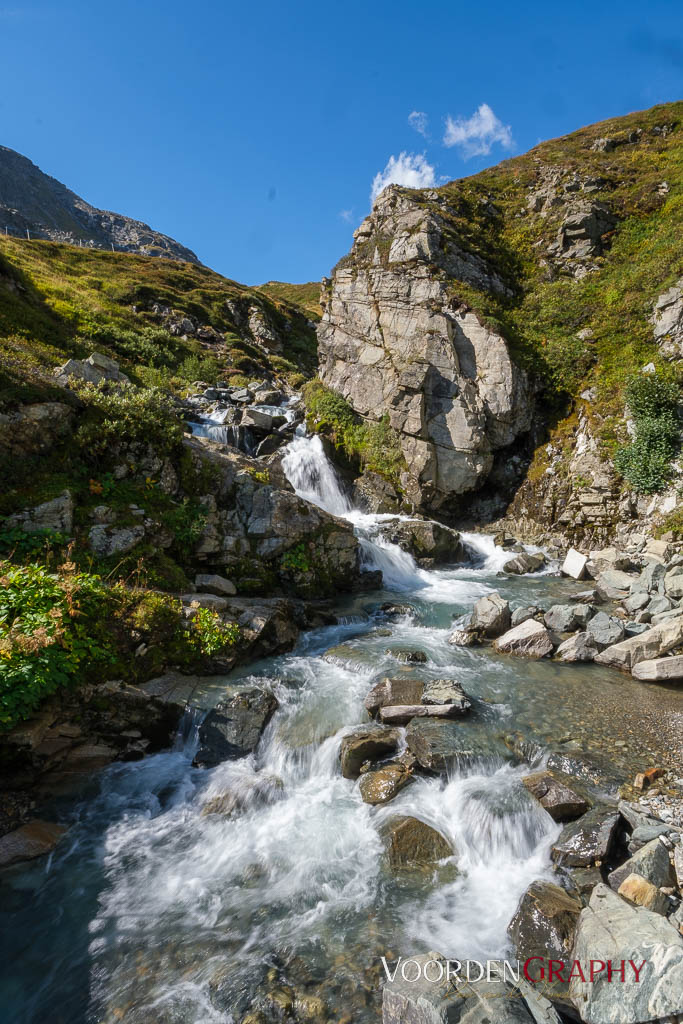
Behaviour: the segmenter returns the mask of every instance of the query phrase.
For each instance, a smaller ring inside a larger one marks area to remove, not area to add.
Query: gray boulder
[[[11,515],[5,518],[3,525],[5,529],[18,528],[27,533],[33,533],[45,530],[57,532],[69,535],[73,528],[74,503],[70,491],[66,490],[56,498],[36,506]]]
[[[605,649],[596,657],[595,662],[627,671],[643,661],[656,660],[683,642],[683,615],[679,615],[651,628],[641,635],[630,638]]]
[[[89,546],[94,553],[101,557],[108,557],[115,554],[124,554],[129,552],[141,542],[145,535],[145,529],[142,525],[118,528],[101,524],[97,524],[90,529],[88,537]]]
[[[643,846],[630,858],[619,867],[610,873],[607,880],[611,888],[616,891],[628,875],[633,874],[639,875],[658,888],[665,886],[672,886],[676,884],[674,870],[669,857],[669,851],[659,839],[655,838]]]
[[[544,622],[547,628],[560,633],[569,632],[575,629],[586,624],[584,620],[586,616],[587,607],[582,605],[562,605],[558,604],[551,607],[544,615]]]
[[[406,730],[405,738],[409,749],[421,767],[438,772],[446,771],[452,762],[462,759],[466,760],[482,752],[473,746],[470,738],[463,734],[462,727],[457,720],[438,720],[422,718],[413,718]]]
[[[85,360],[79,360],[71,359],[61,366],[54,370],[55,377],[62,381],[67,381],[72,377],[88,383],[98,383],[102,381],[107,381],[121,383],[130,383],[129,378],[119,369],[119,365],[116,361],[109,358],[100,353],[94,352]]]
[[[570,637],[559,645],[555,654],[556,659],[565,663],[588,662],[593,661],[600,650],[592,635],[587,632],[579,632]]]
[[[203,592],[211,593],[222,596],[234,596],[236,593],[235,585],[228,579],[222,576],[213,574],[198,574],[195,578],[195,585]]]
[[[383,824],[380,830],[380,834],[385,846],[386,858],[392,870],[428,866],[452,855],[453,850],[449,842],[435,829],[418,819],[408,816],[400,816],[391,819]]]
[[[596,645],[602,648],[611,646],[620,642],[624,637],[624,627],[621,621],[603,612],[599,612],[590,619],[586,628],[588,633],[592,638]]]
[[[523,962],[533,958],[541,958],[545,965],[549,958],[565,961],[569,959],[574,940],[574,936],[582,905],[559,886],[542,880],[532,882],[523,895],[508,928],[508,935],[514,946],[517,958]],[[552,984],[543,986],[544,994],[552,1000],[569,1003],[568,980],[554,979]],[[529,973],[535,982],[540,982],[544,977],[537,967],[539,960],[529,965]]]
[[[514,575],[522,575],[535,572],[543,568],[546,563],[546,559],[544,555],[540,553],[534,554],[522,552],[504,564],[503,571]]]
[[[514,627],[529,619],[534,617],[538,613],[539,609],[535,606],[533,606],[516,608],[512,613],[511,618],[511,626]]]
[[[659,346],[662,356],[669,359],[680,359],[683,355],[683,277],[677,283],[659,296],[655,305],[651,319],[655,341]]]
[[[592,981],[575,976],[570,980],[569,993],[585,1024],[622,1024],[626,1021],[642,1022],[673,1018],[681,1011],[681,994],[683,990],[683,936],[662,915],[629,904],[603,883],[594,888],[588,906],[581,911],[571,958],[584,963],[594,960],[629,965],[629,960],[638,965],[645,963],[637,983],[631,970],[626,983],[611,984],[606,971],[599,972]]]
[[[602,805],[597,805],[579,819],[567,825],[553,845],[551,851],[551,858],[562,865],[584,867],[601,864],[608,858],[614,847],[617,836],[619,815],[616,809]]]
[[[205,767],[211,767],[225,760],[244,757],[255,749],[264,730],[278,705],[277,700],[272,692],[256,687],[251,687],[240,690],[227,700],[223,701],[210,711],[200,726],[199,733],[200,746],[193,763]]]
[[[679,655],[658,659],[643,661],[634,666],[631,674],[636,678],[643,681],[659,682],[676,681],[683,680],[683,655]]]
[[[497,593],[492,593],[481,598],[475,603],[472,613],[470,626],[471,630],[479,633],[483,636],[491,638],[499,636],[509,629],[511,619],[509,603]]]
[[[575,579],[579,580],[585,578],[588,558],[574,548],[570,548],[566,556],[561,569],[562,573]]]
[[[531,618],[506,632],[494,642],[494,649],[501,653],[507,653],[539,660],[553,652],[553,644],[549,633],[544,625]]]
[[[469,710],[472,705],[471,699],[466,693],[460,683],[452,679],[438,679],[425,682],[421,702],[426,705],[449,705],[453,707],[459,707],[463,713]]]
[[[416,704],[421,702],[423,693],[423,682],[406,675],[405,677],[391,678],[384,678],[372,688],[366,697],[364,703],[366,710],[374,717],[382,707],[389,706]]]
[[[389,541],[397,545],[417,558],[429,558],[434,560],[434,564],[452,563],[461,561],[463,557],[463,549],[459,533],[451,528],[432,520],[410,519],[397,519],[382,525],[381,534]]]

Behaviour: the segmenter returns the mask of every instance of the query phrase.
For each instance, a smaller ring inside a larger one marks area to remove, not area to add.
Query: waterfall
[[[318,435],[296,437],[288,446],[281,464],[285,474],[299,496],[333,515],[342,517],[353,511],[353,506],[344,492],[335,470],[325,454],[321,440]]]

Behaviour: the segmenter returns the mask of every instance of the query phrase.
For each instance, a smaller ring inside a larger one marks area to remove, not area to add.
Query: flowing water
[[[339,624],[304,634],[293,653],[269,659],[216,681],[213,700],[230,684],[248,679],[273,686],[280,704],[255,754],[210,770],[192,768],[197,720],[186,720],[174,749],[136,763],[113,765],[90,782],[77,801],[63,799],[53,811],[72,826],[50,860],[7,872],[2,883],[1,926],[6,943],[0,991],[3,1018],[17,1024],[237,1024],[257,1006],[272,1007],[294,988],[303,1020],[306,998],[322,997],[328,1014],[317,1019],[365,1024],[380,1019],[380,958],[437,950],[459,959],[501,957],[508,949],[506,927],[521,893],[534,878],[550,876],[549,847],[560,829],[528,795],[520,780],[529,767],[513,761],[503,736],[513,731],[542,744],[563,742],[569,750],[609,752],[612,765],[624,771],[619,744],[630,725],[619,710],[640,692],[639,721],[644,713],[643,687],[596,667],[572,667],[495,657],[488,648],[453,648],[446,641],[454,617],[464,613],[480,595],[497,588],[516,604],[547,603],[570,592],[573,585],[547,574],[521,580],[497,577],[501,555],[488,538],[468,534],[469,563],[436,571],[421,570],[407,554],[380,536],[384,516],[366,516],[352,508],[317,438],[298,437],[290,444],[283,466],[298,493],[354,523],[367,567],[383,569],[386,589],[339,602]],[[471,715],[460,723],[476,756],[444,776],[418,779],[402,791],[390,805],[374,808],[362,803],[356,783],[340,777],[337,757],[341,735],[366,718],[362,699],[378,678],[402,670],[390,651],[408,646],[428,656],[419,678],[455,675],[475,700]],[[384,868],[379,826],[394,814],[412,814],[442,831],[456,853],[432,873],[393,876]],[[237,793],[243,812],[231,817],[201,813],[211,799]],[[392,599],[410,607],[389,622],[379,606]],[[635,740],[622,752],[625,759],[639,754]],[[598,689],[604,714],[596,716],[594,705]]]

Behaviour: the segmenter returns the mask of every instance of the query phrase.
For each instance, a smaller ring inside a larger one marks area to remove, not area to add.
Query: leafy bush
[[[84,450],[97,456],[103,456],[114,444],[142,442],[154,444],[159,452],[169,452],[180,442],[183,432],[169,396],[157,388],[137,388],[131,385],[118,386],[114,388],[104,383],[94,385],[88,384],[79,389],[79,393],[89,407],[89,415],[76,434],[77,441]]]
[[[677,412],[679,389],[675,382],[659,374],[642,374],[631,378],[627,385],[625,396],[635,424],[635,437],[631,444],[618,450],[615,457],[615,467],[637,492],[650,494],[661,490],[671,478],[672,473],[671,464],[680,449],[680,430]]]
[[[301,542],[282,556],[280,565],[283,571],[288,572],[306,572],[310,571],[311,567],[304,543]]]
[[[4,528],[0,522],[0,555],[4,557],[10,556],[15,560],[46,558],[51,550],[61,547],[67,543],[65,535],[50,529],[40,529],[29,533],[18,527]]]
[[[99,577],[86,574],[51,574],[44,567],[36,564],[18,567],[2,562],[0,571],[0,729],[7,729],[30,716],[43,699],[62,687],[74,684],[80,676],[96,663],[112,660],[112,651],[89,632],[85,619],[92,616],[97,617],[105,598],[104,589]]]
[[[239,627],[235,622],[224,623],[214,610],[206,608],[200,608],[191,620],[190,645],[202,654],[209,656],[223,651],[237,644],[241,635]]]
[[[398,435],[390,425],[386,414],[377,422],[364,422],[357,415],[349,403],[340,395],[325,386],[318,378],[306,384],[303,390],[308,414],[309,425],[319,432],[331,434],[335,444],[349,456],[358,458],[363,467],[376,472],[398,487],[400,474],[405,465]]]

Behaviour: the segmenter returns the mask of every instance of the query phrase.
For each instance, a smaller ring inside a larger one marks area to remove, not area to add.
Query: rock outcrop
[[[490,329],[455,297],[448,280],[454,278],[483,290],[505,295],[508,285],[481,257],[466,250],[451,233],[439,207],[439,193],[428,193],[434,202],[417,201],[407,190],[391,185],[379,196],[371,214],[356,231],[352,254],[337,267],[323,295],[324,315],[319,330],[320,375],[325,384],[343,395],[360,415],[376,420],[385,414],[398,434],[407,466],[401,482],[409,502],[435,510],[451,499],[480,487],[493,467],[494,453],[508,446],[529,429],[533,410],[532,391],[527,374],[513,363],[505,337]]]

